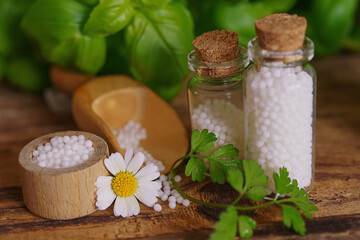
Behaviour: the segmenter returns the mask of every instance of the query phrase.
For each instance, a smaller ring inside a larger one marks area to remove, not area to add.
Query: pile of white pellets
[[[145,155],[145,164],[151,163],[156,165],[160,171],[164,171],[165,167],[161,161],[155,159],[151,154],[141,147],[139,145],[140,141],[146,139],[147,135],[146,129],[142,127],[140,123],[130,120],[121,128],[113,131],[113,132],[117,139],[121,148],[125,149],[129,147],[134,148],[134,153],[141,152]],[[162,187],[157,195],[163,201],[169,201],[169,208],[174,209],[177,203],[187,207],[190,203],[189,199],[185,199],[174,189],[172,189],[172,185],[169,180],[167,175],[161,175],[158,181],[162,182]],[[162,211],[162,206],[158,203],[153,206],[154,210],[158,212]],[[177,175],[173,178],[177,182],[181,182],[181,176]]]
[[[137,122],[130,120],[121,128],[113,131],[113,133],[117,139],[118,142],[121,148],[126,149],[130,147],[134,149],[134,153],[141,152],[145,155],[145,164],[152,163],[158,167],[159,171],[164,171],[165,167],[162,162],[156,159],[147,151],[141,147],[139,145],[141,140],[145,140],[147,136],[147,132],[145,128],[142,128],[141,124]]]
[[[168,205],[170,209],[175,209],[177,205],[177,204],[181,204],[186,207],[190,206],[190,202],[188,199],[184,199],[175,189],[172,189],[172,185],[167,175],[161,175],[159,179],[162,183],[162,187],[158,195],[163,202],[168,202]],[[158,203],[153,206],[155,211],[160,212],[162,209],[161,205]],[[177,182],[181,182],[182,179],[180,175],[176,175],[175,177],[174,175],[174,181]]]
[[[82,134],[78,136],[74,135],[72,136],[57,136],[53,137],[50,141],[38,146],[37,149],[32,152],[33,160],[38,166],[46,168],[55,168],[53,169],[72,167],[80,164],[88,160],[94,152],[93,144],[91,140],[86,140]]]
[[[196,108],[192,109],[192,128],[201,130],[203,129],[207,129],[211,132],[215,133],[218,140],[215,143],[215,148],[226,144],[233,144],[239,151],[239,155],[242,159],[244,156],[244,128],[243,111],[232,103],[227,101],[223,99],[207,99],[204,103],[197,106]]]
[[[290,178],[297,179],[300,188],[309,186],[311,182],[312,172],[312,142],[313,128],[312,124],[313,104],[313,84],[312,77],[300,67],[286,68],[274,68],[262,67],[258,73],[253,67],[247,74],[246,80],[247,98],[247,121],[248,127],[247,138],[247,158],[256,160],[260,164],[269,178],[268,190],[275,193],[275,186],[272,180],[273,172],[278,172],[280,167],[286,167],[289,172]]]

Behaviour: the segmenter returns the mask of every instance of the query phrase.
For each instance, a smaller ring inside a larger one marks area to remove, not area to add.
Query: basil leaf
[[[103,0],[95,7],[91,13],[89,18],[84,27],[84,33],[88,35],[93,36],[103,37],[114,34],[122,29],[129,23],[132,18],[134,14],[134,9],[131,4],[130,0]]]
[[[313,25],[314,29],[313,34],[314,32],[315,37],[313,37],[315,42],[315,46],[319,45],[323,45],[327,49],[327,53],[334,52],[338,51],[340,49],[344,39],[349,36],[353,27],[355,21],[355,17],[358,1],[359,0],[335,0],[331,1],[323,0],[312,0],[311,11],[312,18],[309,23]]]
[[[227,2],[223,2],[217,6],[214,16],[216,24],[219,28],[230,30],[237,32],[239,35],[239,44],[243,46],[247,46],[248,42],[254,37],[256,36],[254,25],[254,21],[272,13],[272,9],[266,4],[259,2],[242,2],[234,4]]]
[[[160,8],[155,8],[143,7],[136,10],[132,21],[125,31],[125,44],[127,51],[127,56],[129,63],[130,71],[135,78],[149,86],[163,98],[166,100],[172,99],[179,90],[188,72],[186,58],[187,60],[187,54],[191,51],[192,47],[191,43],[193,39],[193,22],[190,14],[183,5],[177,2],[172,2]]]
[[[95,73],[101,68],[104,63],[106,51],[106,43],[104,38],[97,38],[84,35],[81,31],[82,27],[92,9],[88,6],[73,0],[38,0],[31,5],[22,20],[22,27],[30,36],[36,40],[40,47],[41,52],[45,59],[52,63],[55,63],[64,67],[72,68],[89,73]]]

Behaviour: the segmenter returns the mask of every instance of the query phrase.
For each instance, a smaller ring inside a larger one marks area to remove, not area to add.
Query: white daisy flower
[[[105,167],[114,175],[112,176],[99,176],[94,186],[98,187],[96,207],[97,206],[99,210],[106,210],[115,200],[114,211],[114,215],[117,216],[128,217],[138,215],[140,211],[140,207],[137,199],[147,206],[152,207],[158,200],[157,198],[162,184],[158,181],[153,181],[161,175],[158,169],[154,164],[147,164],[144,168],[140,169],[144,162],[145,156],[140,152],[136,153],[133,158],[133,148],[127,148],[125,155],[125,161],[121,153],[114,153],[104,160]]]

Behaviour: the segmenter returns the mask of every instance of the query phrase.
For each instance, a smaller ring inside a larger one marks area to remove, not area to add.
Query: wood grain
[[[220,210],[202,207],[192,204],[188,208],[178,207],[173,211],[163,204],[163,211],[158,213],[142,205],[140,216],[125,219],[113,217],[112,208],[105,211],[98,211],[82,218],[61,221],[45,219],[35,216],[26,209],[23,202],[17,166],[17,157],[21,148],[28,142],[37,137],[52,132],[76,128],[70,116],[56,116],[48,111],[41,97],[18,91],[4,85],[0,89],[0,162],[2,166],[0,170],[0,239],[115,239],[188,239],[207,239]],[[313,64],[318,74],[318,94],[315,186],[310,196],[320,210],[314,213],[316,219],[307,221],[307,239],[360,239],[360,93],[360,55],[344,55],[316,60]],[[253,239],[303,239],[282,225],[280,211],[275,207],[251,213],[258,222],[258,226]],[[195,197],[220,201],[229,201],[237,196],[227,185],[219,187],[208,183],[195,184],[187,180],[182,183],[182,188]],[[188,119],[186,100],[186,93],[182,92],[173,104],[182,119]]]

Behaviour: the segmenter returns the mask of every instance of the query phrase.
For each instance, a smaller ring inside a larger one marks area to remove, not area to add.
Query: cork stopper
[[[238,35],[236,32],[225,30],[215,30],[213,31],[204,33],[196,38],[192,43],[199,60],[203,62],[212,63],[218,63],[227,62],[233,60],[238,56],[239,52]],[[201,72],[201,74],[210,77],[220,77],[232,74],[237,72],[238,66],[224,68],[220,67],[206,68],[199,69]]]
[[[296,14],[292,15],[284,13],[276,13],[257,20],[255,22],[255,28],[258,39],[259,46],[263,49],[274,51],[282,52],[287,51],[293,51],[302,48],[305,36],[307,26],[307,22],[305,18],[297,15]]]

